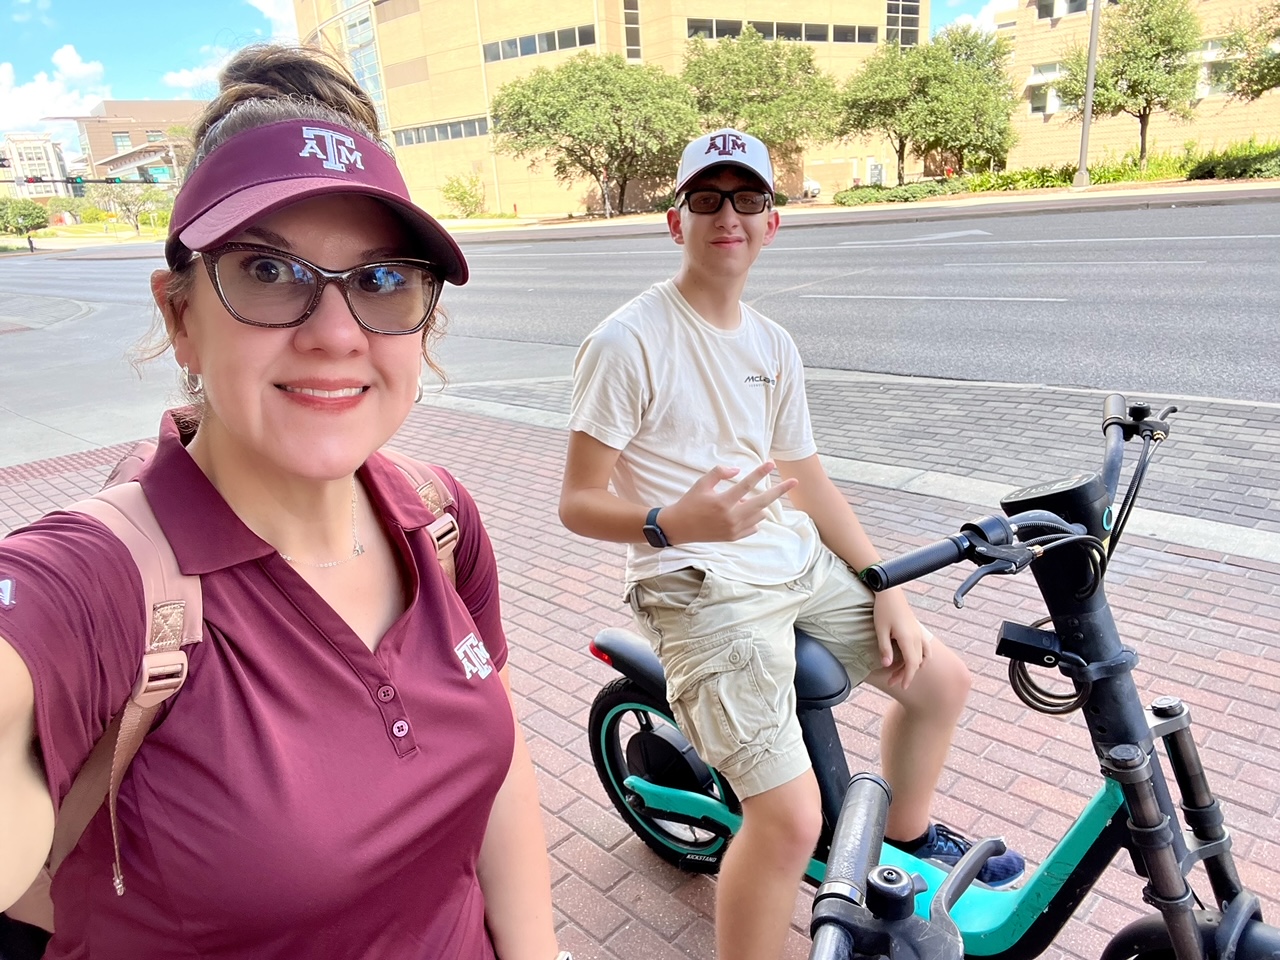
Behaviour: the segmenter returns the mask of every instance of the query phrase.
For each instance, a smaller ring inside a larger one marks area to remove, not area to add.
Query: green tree
[[[1017,137],[1010,122],[1017,100],[1007,67],[1012,50],[1008,40],[965,25],[945,28],[927,45],[920,48],[914,101],[908,109],[908,121],[914,133],[916,154],[935,152],[952,162],[958,171],[980,167],[992,168],[1002,167]]]
[[[915,138],[912,109],[919,97],[920,47],[904,48],[894,42],[880,47],[848,81],[841,92],[839,117],[835,133],[842,138],[878,135],[891,143],[897,158],[897,183],[902,186],[905,181],[905,160],[908,149]]]
[[[1226,52],[1235,59],[1229,61],[1229,85],[1233,96],[1244,101],[1256,100],[1265,92],[1280,87],[1280,0],[1262,4],[1248,23],[1235,23],[1225,42]]]
[[[1145,171],[1148,148],[1148,131],[1151,115],[1161,111],[1182,119],[1191,119],[1201,65],[1198,54],[1201,42],[1200,24],[1188,0],[1125,0],[1117,5],[1108,5],[1104,10],[1096,67],[1093,106],[1093,117],[1112,117],[1124,112],[1139,120],[1139,164]],[[1066,52],[1062,73],[1055,86],[1062,100],[1079,118],[1083,111],[1087,65],[1087,50],[1079,45]]]
[[[798,160],[805,142],[820,142],[834,136],[839,122],[839,94],[835,80],[816,66],[812,45],[778,40],[768,41],[748,24],[738,38],[726,38],[711,42],[699,37],[688,42],[682,76],[694,93],[696,105],[708,130],[729,126],[754,135],[768,146],[776,165],[792,165]]]
[[[175,125],[165,129],[165,135],[170,142],[172,153],[172,159],[176,167],[173,171],[173,178],[181,182],[194,154],[194,147],[192,142],[190,128],[184,125]]]
[[[440,191],[445,202],[456,215],[463,218],[471,218],[482,212],[485,205],[485,193],[483,180],[478,173],[473,172],[465,176],[455,175],[448,176]]]
[[[48,212],[43,205],[27,198],[18,198],[9,201],[5,206],[3,212],[5,227],[13,233],[22,234],[45,228],[49,221]]]
[[[49,199],[46,208],[51,218],[65,212],[71,214],[79,221],[81,217],[81,212],[85,205],[85,201],[78,197],[55,196]]]
[[[93,184],[86,191],[86,200],[94,206],[112,211],[132,226],[138,233],[143,216],[150,212],[170,211],[172,207],[173,196],[157,186],[135,183]]]
[[[551,161],[556,178],[564,183],[590,177],[605,198],[608,186],[616,187],[616,211],[625,212],[627,185],[634,180],[653,177],[672,178],[683,146],[698,133],[697,117],[690,92],[679,79],[665,74],[658,66],[629,64],[618,54],[597,55],[584,51],[552,70],[544,67],[502,86],[492,102],[493,127],[500,150],[519,156]]]

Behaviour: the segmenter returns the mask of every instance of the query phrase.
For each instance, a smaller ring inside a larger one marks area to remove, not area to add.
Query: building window
[[[1087,0],[1067,0],[1066,14],[1071,14],[1085,12],[1087,5]]]
[[[818,24],[806,23],[804,26],[804,38],[806,42],[828,42],[829,38],[829,26],[826,24]]]
[[[537,34],[537,45],[539,53],[551,52],[557,50],[556,35],[555,31],[549,31]]]
[[[749,23],[765,40],[771,40],[775,38],[774,25],[773,21],[750,21]]]
[[[165,135],[163,131],[155,130],[148,130],[145,135],[147,142],[158,142],[165,139]]]
[[[783,40],[794,40],[799,41],[803,39],[803,25],[800,23],[791,23],[777,22],[775,25],[776,39]]]
[[[483,44],[483,53],[485,62],[491,62],[501,60],[501,51],[499,42],[491,42]]]
[[[1038,19],[1045,19],[1054,17],[1055,0],[1037,0],[1037,15]]]
[[[742,31],[742,20],[715,20],[715,35],[717,39],[724,38],[735,38],[739,37]]]
[[[687,20],[687,36],[690,38],[699,38],[708,39],[714,37],[714,21],[707,19],[695,19],[691,18]]]
[[[878,28],[873,26],[858,26],[858,42],[874,44],[878,43]]]
[[[886,5],[886,42],[897,43],[902,46],[913,46],[918,44],[920,4],[917,0],[910,2],[898,2],[898,0],[889,0]]]
[[[639,19],[639,0],[623,0],[624,24],[626,55],[628,60],[642,60]]]
[[[509,38],[500,42],[501,46],[502,59],[513,59],[519,57],[519,38]]]
[[[396,130],[394,134],[394,143],[400,147],[458,139],[471,138],[487,135],[489,131],[488,119],[484,116],[426,126]]]
[[[857,42],[857,27],[846,25],[834,25],[832,29],[832,41],[839,43],[853,43]]]
[[[114,132],[112,135],[114,148],[114,152],[119,153],[129,150],[132,146],[129,132]]]
[[[519,38],[519,56],[529,56],[534,55],[538,52],[536,35],[527,35]]]
[[[591,46],[596,43],[594,23],[577,27],[577,37],[579,46]]]
[[[577,46],[577,32],[576,28],[566,28],[557,31],[557,43],[558,49],[568,49]]]
[[[1047,85],[1034,87],[1030,95],[1030,111],[1032,115],[1048,115],[1055,114],[1062,106],[1061,100],[1054,88]]]

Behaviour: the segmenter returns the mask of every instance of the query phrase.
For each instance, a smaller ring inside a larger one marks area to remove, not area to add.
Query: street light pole
[[[1093,0],[1093,5],[1087,61],[1086,81],[1078,169],[1073,182],[1075,188],[1086,188],[1091,184],[1087,167],[1088,155],[1088,143],[1093,106],[1097,51],[1101,11],[1104,0]]]

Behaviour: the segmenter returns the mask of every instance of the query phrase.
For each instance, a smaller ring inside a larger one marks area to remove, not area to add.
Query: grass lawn
[[[144,223],[139,233],[135,233],[131,225],[122,222],[108,223],[85,223],[66,226],[55,226],[39,232],[46,236],[77,239],[88,238],[107,238],[132,241],[159,240],[167,238],[167,228],[152,228]],[[39,233],[35,239],[40,239]]]

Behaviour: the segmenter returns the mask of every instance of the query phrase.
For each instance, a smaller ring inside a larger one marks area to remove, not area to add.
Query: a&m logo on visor
[[[304,148],[299,154],[300,157],[312,156],[321,159],[326,169],[346,172],[349,164],[363,170],[362,156],[353,138],[325,128],[303,127],[302,134],[306,141]]]
[[[744,140],[735,134],[718,134],[711,137],[704,155],[716,152],[722,156],[730,156],[735,153],[747,153],[747,146]]]
[[[455,648],[455,652],[465,671],[465,676],[469,679],[477,674],[482,680],[488,676],[494,671],[490,656],[482,641],[478,639],[474,633],[469,633]]]

